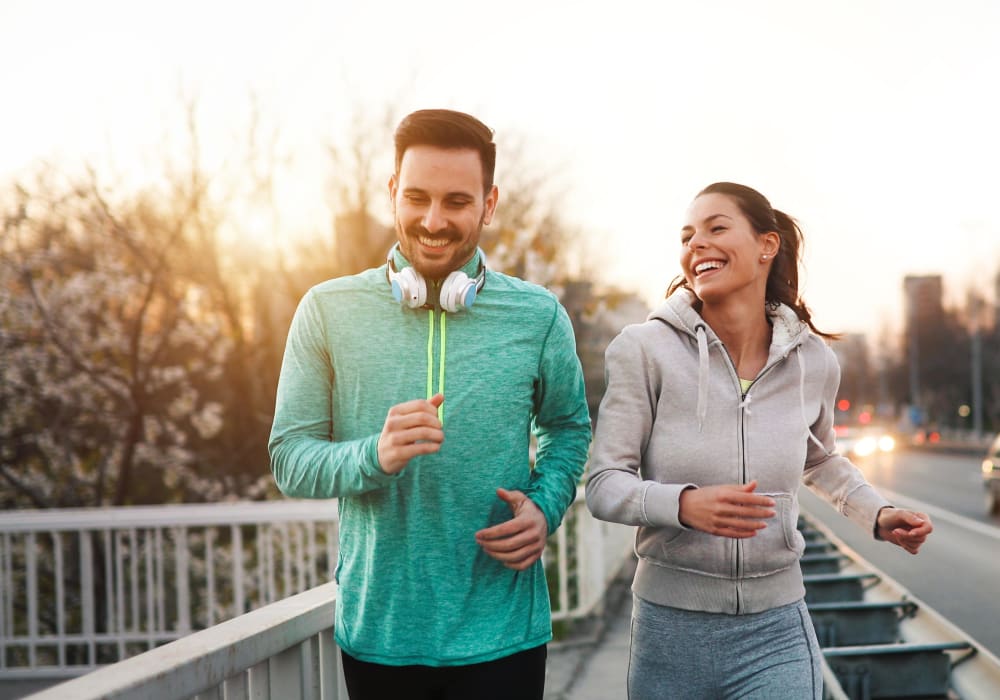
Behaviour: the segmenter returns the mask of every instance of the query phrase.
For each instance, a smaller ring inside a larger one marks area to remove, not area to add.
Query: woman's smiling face
[[[714,304],[733,294],[747,293],[759,294],[762,302],[770,268],[769,259],[761,256],[773,255],[777,248],[777,234],[758,234],[733,198],[723,194],[709,193],[697,197],[691,204],[680,237],[681,245],[680,264],[689,286],[704,303]]]

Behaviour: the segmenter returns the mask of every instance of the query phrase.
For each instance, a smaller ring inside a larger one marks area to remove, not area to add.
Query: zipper
[[[446,334],[446,312],[440,308],[440,304],[435,304],[435,307],[428,309],[428,338],[426,364],[427,362],[426,379],[426,396],[428,400],[437,393],[444,393],[445,389]],[[438,357],[438,381],[436,390],[434,385],[435,331],[435,310],[439,312],[440,322],[440,337]],[[444,403],[438,407],[438,419],[444,424]]]
[[[738,433],[738,439],[740,446],[740,464],[739,483],[744,486],[748,481],[746,457],[746,411],[743,400],[756,383],[787,357],[787,353],[771,364],[764,367],[747,389],[746,394],[742,391],[739,376],[732,358],[724,344],[720,343],[722,347],[730,369],[740,399]],[[742,614],[744,606],[742,597],[741,584],[743,577],[743,571],[742,540],[737,538],[734,542],[734,562],[736,609],[736,614]]]
[[[740,445],[740,485],[747,484],[746,443],[746,428],[745,423],[746,409],[742,401],[744,394],[740,391],[741,402],[739,407],[740,417],[738,434]],[[741,584],[743,576],[742,545],[742,539],[735,539],[736,557],[736,614],[743,614],[743,604],[741,592]],[[748,394],[752,385],[747,390]],[[737,382],[740,380],[737,374]],[[734,375],[736,372],[733,366]]]

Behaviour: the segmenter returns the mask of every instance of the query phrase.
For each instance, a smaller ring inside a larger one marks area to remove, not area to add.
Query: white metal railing
[[[582,485],[561,526],[550,538],[544,556],[548,578],[555,583],[555,590],[551,604],[553,621],[580,619],[593,613],[603,601],[609,584],[633,551],[634,528],[597,520],[590,513],[586,506]]]
[[[337,524],[336,501],[278,501],[25,511],[0,514],[0,679],[71,676],[114,662],[331,580],[336,560]]]
[[[99,698],[279,698],[292,697],[334,699],[345,698],[332,631],[335,584],[328,583],[188,636],[180,640],[98,670],[31,697],[38,700],[72,697],[76,700],[95,700]],[[555,582],[552,604],[554,620],[577,619],[591,614],[600,603],[612,578],[631,555],[632,528],[598,522],[587,511],[581,489],[561,528],[550,539],[545,559],[550,581]]]
[[[266,699],[339,700],[347,698],[333,636],[336,584],[331,582],[198,632],[184,638],[32,695],[32,700],[95,700],[102,698],[121,700],[168,700],[179,698],[224,700]]]

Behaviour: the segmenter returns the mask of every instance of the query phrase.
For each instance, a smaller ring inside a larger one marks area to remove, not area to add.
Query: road
[[[934,532],[919,554],[913,556],[896,547],[877,542],[804,488],[799,492],[803,508],[821,520],[852,548],[996,655],[1000,657],[1000,519],[986,515],[980,468],[982,457],[911,451],[902,451],[855,460],[870,482],[896,505],[928,512],[934,524]]]

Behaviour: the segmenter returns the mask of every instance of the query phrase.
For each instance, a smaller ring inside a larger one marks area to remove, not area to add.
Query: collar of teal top
[[[480,250],[478,246],[472,257],[463,265],[459,269],[467,275],[470,279],[474,279],[479,271],[481,255]],[[413,266],[402,254],[398,246],[394,246],[393,255],[394,266],[397,271]]]

